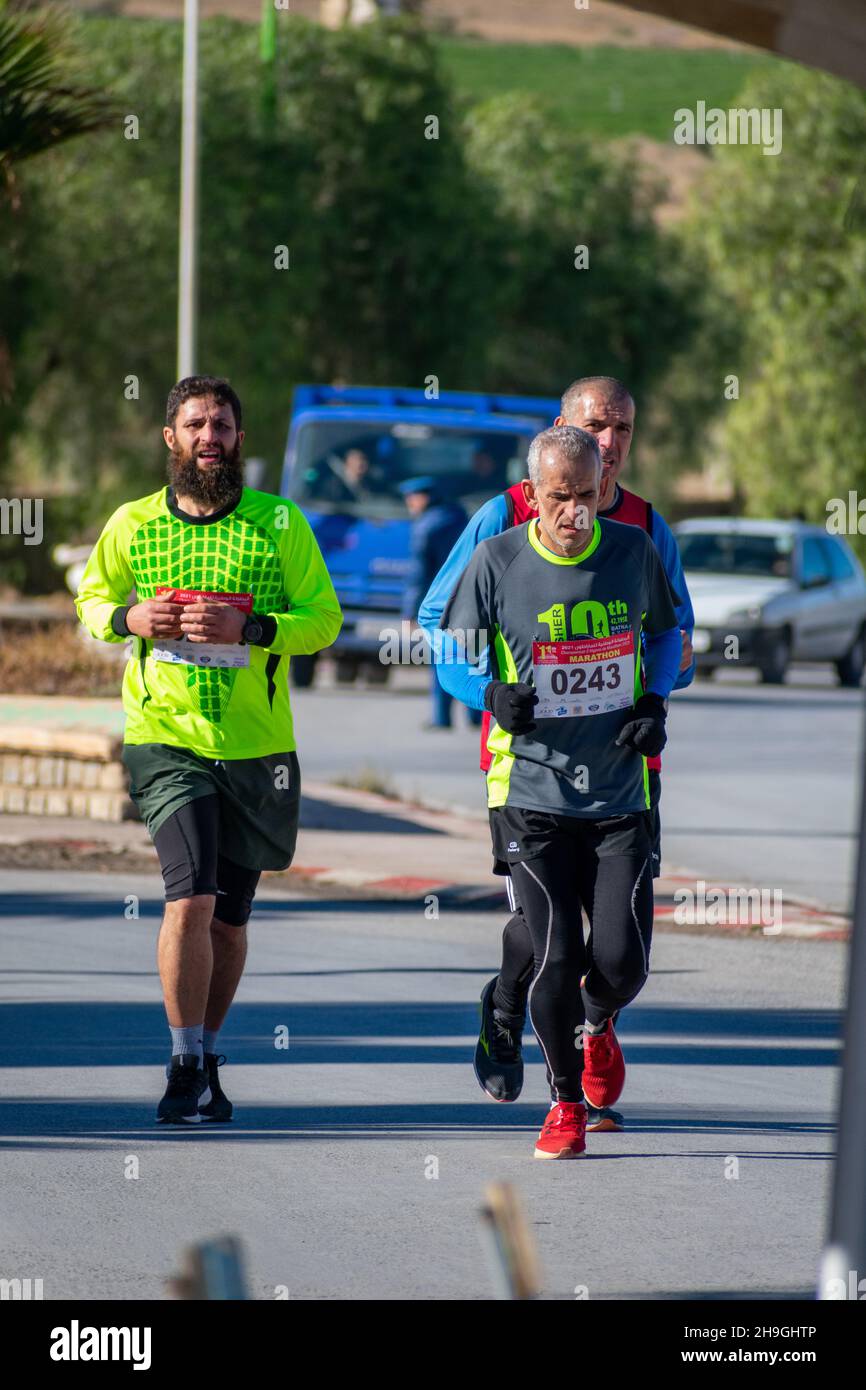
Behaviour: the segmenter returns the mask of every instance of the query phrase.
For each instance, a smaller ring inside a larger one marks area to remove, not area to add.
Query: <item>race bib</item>
[[[191,642],[186,636],[180,639],[154,639],[152,654],[155,660],[177,664],[184,664],[205,667],[240,668],[250,666],[249,645]],[[173,590],[168,586],[159,586],[154,596],[159,597],[167,593],[172,593],[172,602],[185,606],[201,599],[231,604],[247,614],[253,612],[253,594],[233,594],[186,590]]]
[[[533,716],[540,719],[596,715],[631,707],[634,702],[635,652],[633,633],[629,631],[614,637],[552,642],[532,642],[533,678],[538,699]]]

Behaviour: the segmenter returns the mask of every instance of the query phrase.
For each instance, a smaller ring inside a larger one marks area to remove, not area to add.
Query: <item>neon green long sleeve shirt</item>
[[[122,506],[109,519],[88,560],[75,603],[80,620],[94,637],[107,641],[125,641],[124,609],[134,588],[138,602],[154,597],[158,588],[250,596],[249,605],[257,616],[274,619],[265,623],[267,645],[238,649],[247,665],[238,667],[204,666],[155,659],[154,648],[165,644],[136,636],[123,681],[123,704],[126,717],[125,743],[162,743],[182,747],[205,757],[223,759],[252,758],[296,749],[288,686],[289,657],[314,653],[334,642],[343,621],[339,603],[313,532],[299,508],[288,499],[244,488],[238,502],[209,517],[193,518],[179,510],[168,487],[160,491]]]

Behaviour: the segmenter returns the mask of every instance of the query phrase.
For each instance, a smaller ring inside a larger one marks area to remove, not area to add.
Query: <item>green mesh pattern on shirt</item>
[[[168,512],[144,522],[135,532],[130,543],[130,561],[139,602],[154,597],[158,586],[226,593],[252,593],[254,609],[259,613],[284,611],[283,583],[277,546],[267,531],[236,512],[218,522],[200,526],[183,521]],[[229,668],[191,667],[187,667],[187,683],[193,707],[212,723],[220,723],[228,707],[238,670]]]

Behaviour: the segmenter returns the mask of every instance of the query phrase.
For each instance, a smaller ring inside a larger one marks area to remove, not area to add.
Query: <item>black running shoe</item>
[[[481,994],[481,1027],[474,1059],[474,1070],[480,1086],[492,1099],[502,1102],[516,1101],[522,1090],[524,1069],[521,1051],[522,1026],[510,1026],[493,1006],[493,994],[499,976],[488,982]]]
[[[205,1070],[200,1067],[194,1054],[174,1055],[167,1070],[168,1084],[164,1095],[158,1106],[157,1121],[168,1123],[200,1123],[198,1108],[200,1100],[209,1100],[208,1076]]]
[[[587,1111],[587,1131],[599,1132],[616,1131],[624,1130],[624,1119],[621,1113],[609,1107],[597,1109],[584,1100]]]
[[[221,1088],[217,1069],[226,1061],[225,1055],[219,1055],[204,1053],[204,1065],[209,1084],[210,1098],[206,1104],[199,1104],[199,1113],[203,1119],[213,1122],[228,1122],[232,1120],[233,1107]]]

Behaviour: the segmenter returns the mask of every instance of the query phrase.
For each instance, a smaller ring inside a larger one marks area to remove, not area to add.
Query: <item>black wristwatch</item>
[[[261,643],[264,633],[264,629],[261,621],[256,615],[252,614],[246,618],[242,631],[240,642],[243,644],[251,644],[256,645]]]

